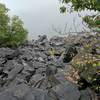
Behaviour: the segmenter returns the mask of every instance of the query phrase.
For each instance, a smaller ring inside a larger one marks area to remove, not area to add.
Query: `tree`
[[[74,11],[79,11],[87,9],[89,10],[100,11],[100,0],[62,0],[60,1],[64,4],[68,4],[71,3],[71,9],[76,10]]]
[[[86,10],[84,9],[91,10],[97,11],[97,14],[89,16],[85,16],[83,19],[83,21],[87,23],[90,29],[91,28],[97,28],[95,29],[100,31],[100,0],[59,0],[63,3],[61,4],[70,4],[70,9],[71,13],[73,11],[78,11],[76,12],[84,10],[82,11]],[[66,10],[66,7],[63,5],[60,9],[60,10],[63,14]]]
[[[2,41],[5,41],[7,31],[8,27],[8,22],[9,24],[10,18],[8,16],[7,11],[8,13],[8,9],[4,6],[6,5],[0,4],[0,44],[4,42]]]
[[[0,4],[0,46],[18,46],[24,43],[27,39],[27,35],[28,33],[26,29],[24,28],[23,23],[19,17],[17,16],[15,16],[11,17],[13,18],[9,17],[8,13],[9,9],[7,8],[6,7],[4,4]]]

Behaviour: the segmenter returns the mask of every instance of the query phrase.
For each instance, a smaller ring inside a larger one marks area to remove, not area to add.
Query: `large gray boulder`
[[[97,98],[95,94],[90,88],[86,88],[85,90],[81,90],[80,92],[81,96],[80,94],[80,100],[100,100],[98,99]]]
[[[24,96],[23,100],[50,100],[49,95],[48,97],[47,91],[40,89],[32,88],[34,89],[32,89]]]
[[[7,92],[2,92],[4,93],[0,93],[0,100],[21,100],[19,99],[18,99],[11,94],[13,93]]]
[[[68,82],[66,82],[62,84],[57,85],[51,89],[51,93],[49,94],[56,95],[54,96],[59,99],[56,100],[79,100],[80,96],[80,93],[76,85],[73,84],[67,81]]]
[[[9,48],[0,48],[0,57],[7,57],[5,56],[10,55],[14,53],[14,50],[13,50]]]
[[[8,80],[11,80],[15,78],[19,72],[21,72],[23,69],[24,68],[23,65],[16,63],[14,66],[16,67],[8,73]]]
[[[17,85],[18,86],[8,88],[4,91],[0,93],[0,100],[22,100],[23,96],[31,89],[25,84],[21,84]]]

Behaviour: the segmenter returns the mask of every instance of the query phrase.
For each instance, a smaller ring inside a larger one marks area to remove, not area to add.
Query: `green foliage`
[[[83,19],[87,24],[88,22],[89,27],[93,27],[94,25],[93,17],[89,16],[85,16]]]
[[[95,90],[96,91],[100,92],[100,86],[98,82],[100,79],[100,54],[97,53],[93,54],[91,53],[94,47],[95,50],[100,50],[100,47],[99,46],[95,46],[99,44],[100,44],[99,36],[100,37],[99,35],[96,36],[95,34],[95,36],[91,38],[92,39],[88,41],[88,40],[83,43],[83,48],[78,55],[75,56],[77,57],[74,57],[71,63],[72,63],[73,67],[77,70],[78,70],[79,73],[81,77],[85,79],[87,82],[91,84],[91,88]]]
[[[60,7],[60,12],[63,13],[66,11],[66,7],[65,6],[61,6],[63,7]]]
[[[100,28],[100,16],[98,16],[95,18],[95,15],[92,16],[86,16],[83,18],[83,21],[85,21],[88,25],[91,28],[96,28],[97,27],[97,28]],[[95,19],[94,19],[95,18]]]
[[[61,4],[70,4],[70,12],[74,11],[78,11],[76,12],[80,11],[84,11],[85,9],[89,10],[93,10],[99,12],[100,12],[100,0],[59,0],[63,3]],[[96,15],[92,16],[86,16],[83,18],[83,22],[84,20],[86,24],[87,22],[88,27],[91,28],[95,28],[95,30],[93,31],[100,32],[100,17],[99,15],[99,20],[97,19],[98,17],[94,20],[93,16],[94,18],[95,16]],[[63,13],[66,11],[66,7],[65,6],[61,6],[63,7],[60,7],[60,12]]]
[[[100,11],[100,0],[61,0],[62,3],[67,4],[71,3],[72,5],[71,4],[71,9],[76,10],[74,11],[79,11],[87,9],[96,11]]]
[[[91,89],[92,87],[95,91],[99,91],[100,93],[99,87],[100,89],[99,83],[97,82],[100,78],[98,79],[100,72],[100,57],[98,54],[96,57],[90,54],[83,54],[85,55],[81,54],[83,55],[78,56],[73,60],[72,65],[73,65],[75,69],[77,69],[80,74],[80,76],[86,80],[86,81],[92,85],[92,86]]]
[[[19,17],[17,16],[13,16],[11,19],[8,15],[8,11],[9,11],[5,6],[4,4],[0,4],[0,46],[10,46],[10,47],[14,46],[18,46],[24,43],[27,39],[27,33],[28,33],[26,29],[23,27],[23,23]]]

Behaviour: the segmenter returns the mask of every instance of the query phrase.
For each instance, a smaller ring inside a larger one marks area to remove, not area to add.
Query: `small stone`
[[[42,41],[47,40],[47,36],[45,35],[41,36],[39,36],[38,42],[44,42]]]
[[[4,64],[6,61],[6,59],[2,57],[0,57],[0,65]]]

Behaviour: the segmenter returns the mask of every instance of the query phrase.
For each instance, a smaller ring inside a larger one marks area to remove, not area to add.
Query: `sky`
[[[80,25],[81,21],[82,21],[81,18],[79,18],[77,13],[68,14],[70,13],[61,14],[59,10],[59,4],[60,6],[59,0],[0,0],[0,2],[5,4],[10,10],[9,14],[12,15],[16,15],[20,16],[20,17],[23,21],[25,25],[26,29],[27,28],[29,32],[29,39],[35,39],[39,36],[37,35],[41,35],[45,34],[49,36],[47,37],[51,37],[55,35],[59,35],[57,34],[59,33],[55,32],[54,28],[58,30],[64,30],[65,24],[67,24],[67,30],[68,32],[71,28],[73,32],[74,30],[75,32],[75,28],[73,24],[73,20],[75,19],[76,23],[75,23],[77,27],[77,31],[81,31],[80,30],[82,27],[82,25]]]

